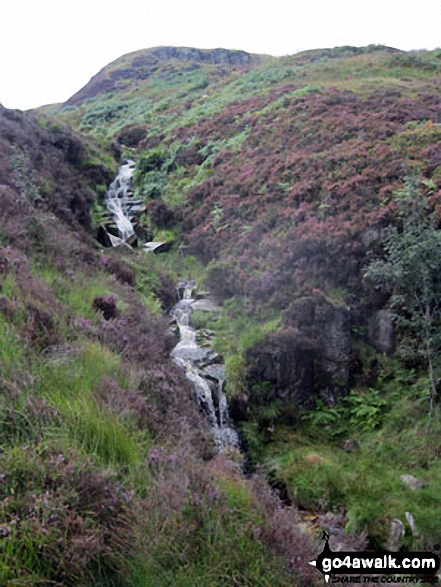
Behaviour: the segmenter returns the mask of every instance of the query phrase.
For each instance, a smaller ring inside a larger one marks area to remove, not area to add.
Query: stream
[[[238,436],[230,421],[225,391],[225,369],[220,357],[213,349],[200,346],[196,339],[196,330],[189,325],[192,308],[211,311],[215,308],[211,300],[195,300],[192,296],[196,289],[196,283],[192,281],[180,281],[177,286],[179,300],[170,313],[179,328],[179,341],[172,352],[173,361],[186,371],[187,378],[192,382],[195,400],[206,418],[219,450],[239,447]],[[119,236],[119,242],[127,242],[135,233],[133,222],[141,207],[135,198],[132,187],[132,179],[135,169],[135,161],[127,160],[120,168],[118,174],[109,187],[105,200],[107,208],[111,214]],[[165,243],[151,242],[144,244],[144,249],[151,254]]]
[[[178,285],[179,300],[170,313],[175,320],[179,329],[179,341],[172,352],[173,360],[185,370],[187,378],[192,382],[196,401],[200,409],[204,414],[211,429],[217,446],[219,450],[226,448],[238,448],[239,444],[237,432],[233,429],[229,416],[226,396],[224,391],[226,378],[224,366],[219,355],[210,348],[201,347],[196,340],[196,330],[190,326],[190,319],[192,308],[199,308],[209,312],[212,308],[210,300],[194,300],[192,295],[196,288],[195,282],[189,281],[182,281]]]
[[[110,185],[105,198],[106,207],[113,216],[113,220],[118,230],[120,239],[126,241],[135,234],[130,215],[133,204],[132,177],[135,169],[135,163],[131,160],[129,160],[120,167],[118,174],[115,179]]]

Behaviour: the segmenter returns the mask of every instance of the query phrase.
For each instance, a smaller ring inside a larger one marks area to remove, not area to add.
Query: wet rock
[[[145,227],[141,225],[138,223],[134,223],[134,230],[136,234],[138,237],[139,241],[143,242],[147,242],[151,240],[152,236],[151,232]]]
[[[138,238],[136,234],[137,233],[133,233],[125,242],[127,242],[125,243],[133,247],[137,247],[138,245]]]
[[[212,348],[201,348],[198,343],[196,330],[189,325],[191,313],[194,302],[192,295],[195,283],[180,281],[177,286],[178,297],[182,298],[176,304],[170,314],[176,322],[180,332],[179,341],[171,353],[175,362],[185,370],[187,378],[193,383],[194,397],[200,409],[204,414],[212,431],[216,444],[220,450],[227,448],[237,449],[239,443],[237,433],[230,425],[227,402],[223,388],[225,379],[225,369],[221,362],[221,358]]]
[[[211,350],[207,350],[207,353],[203,359],[197,363],[195,364],[199,367],[204,369],[205,368],[211,366],[215,364],[221,363],[221,358],[219,354],[215,351]]]
[[[226,374],[224,365],[218,364],[212,364],[199,371],[200,375],[205,378],[217,382],[224,382],[226,378]]]
[[[113,247],[112,242],[110,236],[106,229],[102,226],[99,226],[96,237],[98,242],[102,245],[107,248]]]
[[[405,474],[400,476],[400,480],[407,485],[410,489],[415,490],[421,489],[428,486],[427,482],[418,479],[413,476],[408,474]]]
[[[405,535],[405,528],[403,523],[398,519],[393,519],[391,523],[387,545],[387,550],[394,552],[398,552],[402,544],[403,539]]]
[[[215,312],[219,312],[221,311],[221,307],[217,305],[214,301],[208,298],[203,298],[205,299],[200,299],[193,303],[192,307],[193,309],[198,311]]]
[[[156,254],[161,253],[165,253],[169,251],[173,245],[173,241],[168,241],[170,242],[149,242],[145,243],[144,248],[147,252],[152,252]]]
[[[189,361],[198,366],[202,366],[208,358],[209,352],[208,350],[197,347],[184,347],[179,349],[175,349],[174,354],[177,357],[185,361]]]

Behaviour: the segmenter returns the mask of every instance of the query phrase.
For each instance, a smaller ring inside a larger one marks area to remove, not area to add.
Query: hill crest
[[[203,64],[233,67],[251,67],[271,58],[266,56],[249,53],[245,51],[220,48],[212,49],[201,49],[186,47],[161,46],[137,51],[123,55],[103,68],[82,88],[71,97],[64,105],[69,106],[76,106],[95,96],[120,89],[129,80],[135,80],[144,81],[157,71],[161,62],[174,60],[185,63]]]

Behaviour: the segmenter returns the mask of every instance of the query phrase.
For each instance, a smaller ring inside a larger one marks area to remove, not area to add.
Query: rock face
[[[342,388],[346,387],[348,376],[348,367],[350,351],[350,319],[348,307],[330,307],[327,312],[324,318],[323,331],[321,339],[322,351],[322,369],[329,375],[331,382],[331,387],[336,385]]]
[[[249,385],[264,383],[271,386],[270,399],[278,399],[294,401],[300,404],[308,404],[313,397],[321,397],[327,404],[332,404],[338,396],[345,392],[347,387],[350,356],[350,320],[349,309],[344,306],[335,306],[324,300],[308,297],[296,301],[291,307],[290,313],[285,316],[290,325],[282,331],[271,335],[265,343],[251,349],[246,354],[249,381]]]
[[[303,403],[309,390],[314,389],[316,382],[316,376],[315,361],[317,357],[317,349],[308,341],[298,337],[293,333],[285,331],[277,336],[271,336],[268,342],[251,349],[245,354],[248,367],[248,381],[250,386],[262,384],[270,385],[271,390],[265,394],[267,400],[275,399],[292,400]],[[257,395],[253,393],[253,397],[257,399]]]
[[[379,352],[389,354],[394,353],[396,341],[395,338],[395,332],[390,313],[386,310],[379,310],[368,320],[368,342]]]
[[[243,66],[250,65],[252,58],[251,54],[244,51],[234,50],[230,50],[221,48],[210,50],[202,50],[193,48],[179,47],[159,47],[152,50],[152,54],[160,60],[177,59],[183,61],[192,61],[215,64],[228,65],[236,65]]]

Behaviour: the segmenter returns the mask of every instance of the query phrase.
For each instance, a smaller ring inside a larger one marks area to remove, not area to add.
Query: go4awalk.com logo
[[[326,541],[323,551],[316,560],[309,563],[317,568],[324,576],[327,584],[331,578],[333,583],[347,583],[364,584],[375,583],[389,584],[393,583],[398,584],[426,583],[432,585],[438,585],[436,574],[440,567],[439,556],[429,552],[332,552],[329,546],[329,535],[323,534]]]

